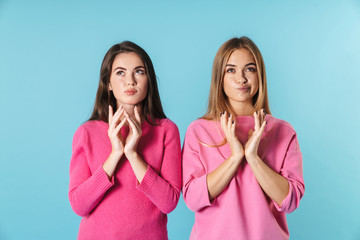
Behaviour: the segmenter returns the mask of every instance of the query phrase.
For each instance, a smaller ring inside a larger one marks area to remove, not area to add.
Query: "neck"
[[[142,115],[142,108],[141,104],[132,105],[130,104],[123,104],[117,103],[117,108],[119,108],[121,104],[122,105],[125,111],[129,114],[131,118],[135,119],[134,107],[137,106],[137,109],[141,118],[141,121],[143,121],[144,117]],[[122,119],[126,116],[124,116],[120,119]],[[126,124],[127,126],[127,123]]]
[[[236,116],[245,116],[252,115],[252,114],[254,110],[254,106],[253,108],[252,102],[239,102],[233,103],[235,102],[230,102],[230,104],[235,113]]]

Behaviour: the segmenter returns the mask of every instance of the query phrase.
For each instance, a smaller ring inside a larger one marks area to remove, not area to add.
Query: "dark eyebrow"
[[[256,66],[256,64],[254,63],[249,63],[244,66],[246,67],[252,65]]]
[[[114,69],[113,71],[114,73],[117,69],[126,70],[128,69],[122,67],[118,67]]]
[[[133,69],[145,68],[144,69],[146,68],[143,66],[138,66]]]
[[[236,65],[231,64],[227,64],[226,67],[235,67]]]

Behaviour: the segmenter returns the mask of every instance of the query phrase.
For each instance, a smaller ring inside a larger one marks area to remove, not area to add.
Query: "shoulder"
[[[98,120],[90,120],[92,121],[88,121],[79,126],[74,135],[74,139],[77,138],[85,138],[89,136],[90,135],[96,134],[98,132],[108,128],[108,124],[102,121]]]
[[[210,133],[212,128],[213,130],[216,125],[216,123],[217,122],[204,119],[197,119],[191,123],[190,124],[187,129],[186,134],[186,136],[200,136],[205,134],[209,134],[209,131]]]
[[[278,131],[286,133],[291,135],[295,135],[296,134],[295,130],[291,124],[284,120],[276,118],[270,115],[268,115],[266,116],[266,120],[268,123],[266,129],[266,131],[272,131],[270,130],[275,129]]]
[[[206,125],[207,125],[212,121],[208,120],[207,120],[199,118],[200,119],[197,119],[190,123],[189,127],[188,125],[188,130],[191,129],[196,129],[206,127]]]
[[[179,131],[177,126],[173,121],[168,118],[164,118],[162,119],[156,119],[156,120],[158,124],[157,126],[151,126],[153,127],[157,130],[155,131],[161,132],[167,136],[172,136],[176,135],[177,136],[179,135]]]
[[[162,128],[178,129],[177,125],[174,122],[168,118],[162,118],[164,119],[159,119],[158,122],[159,122],[159,126],[164,127]]]

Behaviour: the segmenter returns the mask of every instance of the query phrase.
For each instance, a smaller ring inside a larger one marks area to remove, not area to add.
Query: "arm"
[[[281,204],[288,194],[289,190],[289,184],[286,178],[282,176],[274,171],[269,167],[257,156],[257,157],[247,159],[248,163],[258,182],[261,187],[264,191],[273,201],[279,205]]]
[[[212,200],[218,196],[229,183],[233,177],[239,166],[243,158],[244,154],[244,150],[235,133],[236,125],[235,121],[233,121],[232,115],[228,116],[226,112],[221,115],[221,125],[228,143],[231,149],[231,156],[227,159],[214,170],[207,175],[207,184],[210,200]]]
[[[288,194],[281,204],[274,204],[278,211],[283,211],[289,213],[295,210],[300,205],[300,201],[304,194],[305,188],[303,176],[303,169],[302,156],[296,134],[293,135],[288,147],[280,173],[288,182],[289,186]]]
[[[109,181],[108,177],[101,165],[92,173],[87,162],[87,137],[84,129],[79,128],[74,136],[73,143],[73,152],[70,164],[70,171],[69,198],[73,211],[80,216],[85,216],[91,212],[98,204],[101,200],[108,189],[114,184],[113,180]]]
[[[228,116],[226,112],[221,117],[221,125],[231,150],[231,156],[227,159],[214,170],[209,173],[206,172],[204,167],[199,158],[199,141],[200,137],[196,135],[193,129],[189,129],[185,138],[183,149],[183,178],[184,182],[183,187],[183,193],[184,199],[188,207],[193,211],[198,211],[205,207],[212,205],[211,200],[214,200],[230,182],[238,168],[243,158],[244,154],[242,146],[235,133],[236,123],[232,120],[232,116]]]
[[[137,188],[144,193],[162,212],[167,214],[174,210],[177,205],[180,196],[181,182],[181,148],[179,132],[176,125],[170,121],[166,120],[169,123],[164,127],[167,129],[164,141],[164,150],[161,170],[158,174],[149,164],[145,175],[141,183]]]
[[[182,153],[182,166],[183,170],[182,175],[183,182],[182,191],[184,200],[189,209],[195,212],[200,210],[205,207],[213,205],[210,202],[207,185],[207,174],[203,165],[199,157],[199,138],[194,130],[195,127],[189,127],[186,133]]]
[[[126,141],[125,149],[125,153],[131,165],[135,175],[139,183],[138,188],[141,191],[165,214],[169,213],[176,208],[180,194],[181,182],[181,149],[179,132],[175,124],[168,120],[164,127],[165,129],[165,137],[163,146],[158,146],[164,148],[161,171],[162,172],[158,173],[140,157],[136,151],[137,142],[141,135],[140,118],[136,108],[135,110],[135,119],[133,119],[127,115],[127,118],[131,129]]]
[[[111,142],[112,147],[112,151],[110,155],[106,161],[104,163],[102,167],[110,179],[112,178],[115,172],[117,164],[123,155],[124,151],[124,141],[120,131],[126,121],[126,117],[119,123],[120,119],[124,112],[124,110],[122,106],[118,108],[114,116],[113,111],[111,105],[109,105],[109,118],[108,120],[109,124],[108,135]]]
[[[302,174],[302,159],[301,154],[295,134],[290,143],[285,157],[283,166],[279,174],[269,167],[258,157],[257,152],[259,142],[266,123],[264,120],[265,113],[261,112],[258,114],[254,112],[255,126],[255,131],[253,132],[246,145],[245,152],[246,158],[249,165],[253,172],[256,179],[261,187],[274,203],[276,207],[279,211],[283,211],[290,212],[297,208],[300,200],[304,192],[304,188]]]
[[[69,199],[74,212],[81,216],[85,216],[91,212],[99,203],[108,189],[114,184],[113,177],[116,166],[122,155],[122,137],[118,135],[119,132],[125,121],[122,122],[116,126],[122,113],[120,107],[113,117],[112,107],[110,107],[109,112],[109,128],[108,133],[112,146],[112,152],[103,165],[98,167],[93,173],[91,172],[87,162],[88,157],[87,154],[87,150],[89,146],[88,139],[85,129],[81,128],[78,129],[74,136],[73,145],[73,153],[70,165],[70,176]]]

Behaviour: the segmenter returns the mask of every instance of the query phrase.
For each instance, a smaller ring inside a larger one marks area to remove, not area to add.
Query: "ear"
[[[109,81],[108,87],[111,92],[113,90],[110,82]]]

